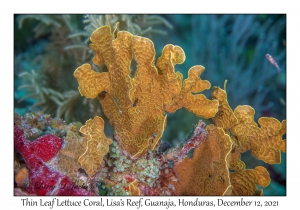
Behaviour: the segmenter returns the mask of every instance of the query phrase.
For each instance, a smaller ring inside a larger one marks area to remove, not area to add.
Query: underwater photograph
[[[286,196],[286,18],[285,14],[56,14],[14,14],[14,196],[222,196]]]

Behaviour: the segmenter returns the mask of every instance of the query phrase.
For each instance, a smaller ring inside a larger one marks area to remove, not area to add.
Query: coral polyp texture
[[[109,146],[112,142],[112,140],[106,137],[104,133],[104,123],[103,119],[97,116],[92,120],[93,119],[87,120],[86,125],[85,125],[80,128],[80,132],[84,134],[87,139],[87,147],[85,152],[80,156],[78,160],[80,163],[83,169],[91,176],[95,174],[104,164],[104,162],[103,158],[109,150]]]
[[[255,111],[252,107],[245,105],[247,106],[238,106],[234,111],[235,115],[238,120],[238,124],[234,125],[231,129],[232,134],[236,136],[240,143],[238,150],[244,151],[250,149],[252,155],[257,158],[267,163],[272,164],[281,162],[281,151],[286,152],[286,141],[281,139],[283,135],[286,131],[286,122],[284,119],[281,124],[277,119],[273,118],[269,118],[263,117],[259,118],[258,123],[261,127],[259,128],[257,124],[254,121],[254,115]]]
[[[266,168],[262,166],[247,168],[240,156],[249,150],[253,157],[263,161],[267,164],[279,164],[281,160],[281,152],[286,152],[286,141],[282,139],[286,131],[286,121],[279,122],[276,118],[260,117],[257,124],[254,120],[255,109],[247,105],[239,106],[233,110],[227,101],[226,82],[223,89],[214,86],[212,90],[212,99],[208,99],[201,92],[211,87],[210,81],[200,79],[204,69],[203,65],[192,66],[188,72],[188,78],[184,80],[182,74],[175,70],[175,65],[183,63],[185,59],[185,53],[181,47],[168,44],[163,48],[161,56],[155,61],[155,50],[151,40],[123,31],[111,30],[110,26],[103,26],[92,32],[90,48],[96,53],[92,61],[96,65],[105,65],[108,71],[98,72],[93,70],[91,64],[83,64],[75,70],[74,75],[79,84],[78,88],[81,95],[87,98],[98,98],[104,113],[114,128],[114,134],[112,138],[106,136],[104,130],[104,120],[98,116],[87,120],[84,126],[75,123],[67,124],[59,119],[54,119],[40,113],[27,114],[23,117],[15,114],[15,169],[16,195],[30,194],[43,195],[102,195],[104,190],[106,195],[210,195],[218,196],[227,195],[262,195],[264,191],[256,186],[266,187],[270,184],[271,178]],[[201,118],[212,119],[213,124],[207,125],[200,119],[190,136],[179,145],[172,149],[166,142],[160,142],[167,123],[167,113],[173,113],[183,107]],[[36,183],[47,183],[48,189],[37,189]],[[72,191],[67,191],[63,186],[73,185]],[[133,59],[136,64],[136,69],[132,69]]]
[[[182,162],[175,164],[175,171],[178,177],[178,182],[175,182],[176,190],[178,195],[222,195],[231,194],[231,188],[229,176],[229,172],[227,166],[227,158],[230,152],[232,147],[232,143],[230,139],[229,135],[225,134],[224,130],[222,128],[216,127],[213,125],[209,125],[206,127],[208,135],[204,142],[199,145],[194,151],[193,158],[185,158]]]

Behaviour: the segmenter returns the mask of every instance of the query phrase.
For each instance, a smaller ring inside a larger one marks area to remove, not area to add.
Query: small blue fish
[[[274,59],[270,54],[266,54],[266,57],[273,66],[275,66],[279,74],[280,70],[281,71],[278,64],[277,63]]]

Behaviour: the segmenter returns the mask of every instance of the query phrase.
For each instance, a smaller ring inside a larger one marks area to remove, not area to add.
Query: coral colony
[[[286,133],[286,121],[279,122],[276,118],[262,117],[258,119],[258,125],[254,120],[255,111],[250,105],[237,106],[233,111],[228,103],[225,83],[224,88],[213,87],[211,100],[206,98],[201,92],[210,88],[210,81],[200,79],[204,66],[192,66],[188,72],[188,78],[183,81],[183,75],[175,70],[175,65],[183,63],[185,59],[185,53],[180,46],[167,45],[163,48],[161,56],[155,61],[154,45],[150,39],[132,35],[126,31],[112,32],[110,26],[104,26],[95,30],[90,37],[91,47],[95,54],[92,62],[96,65],[105,64],[108,70],[100,73],[93,70],[91,64],[83,64],[75,70],[74,75],[78,82],[80,94],[87,98],[98,98],[105,115],[114,129],[114,138],[107,138],[104,132],[104,121],[99,115],[86,121],[85,126],[78,123],[67,124],[63,121],[38,112],[28,113],[23,116],[15,115],[14,135],[15,155],[15,195],[99,195],[104,189],[108,195],[262,195],[263,191],[256,186],[267,187],[271,180],[266,168],[258,166],[253,169],[246,169],[245,163],[241,159],[241,154],[250,151],[252,156],[269,164],[279,164],[281,160],[281,152],[286,152],[286,141],[281,138]],[[185,143],[173,148],[160,141],[167,123],[167,113],[173,113],[182,107],[200,117],[213,120],[213,124],[206,125],[201,119]],[[130,65],[133,59],[136,63],[135,77],[131,77]],[[187,155],[193,150],[192,156]]]

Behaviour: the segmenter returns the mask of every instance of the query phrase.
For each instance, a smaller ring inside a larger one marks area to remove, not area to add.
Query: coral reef
[[[269,173],[267,165],[281,163],[281,153],[286,151],[286,139],[282,140],[286,132],[286,120],[281,122],[271,117],[261,117],[255,122],[255,110],[249,105],[238,106],[233,110],[230,105],[231,93],[227,98],[226,81],[223,89],[213,86],[211,100],[202,93],[211,86],[209,81],[200,79],[204,76],[204,67],[199,65],[191,67],[185,80],[180,72],[175,71],[175,65],[183,63],[185,59],[185,53],[181,47],[168,44],[162,50],[161,56],[156,59],[154,44],[150,39],[134,35],[126,31],[112,30],[110,26],[103,26],[92,32],[90,46],[94,53],[93,64],[79,64],[73,75],[77,79],[79,94],[89,99],[99,98],[103,115],[86,116],[86,124],[76,123],[67,124],[62,120],[38,112],[21,115],[15,114],[14,134],[15,138],[15,195],[29,194],[42,195],[98,195],[103,188],[107,195],[262,195],[263,191],[259,186],[266,188],[270,183],[272,178]],[[198,117],[213,120],[199,121],[186,140],[174,147],[162,141],[163,134],[169,120],[167,113],[174,113],[182,107]],[[251,166],[244,162],[242,156],[248,152],[251,153],[253,159],[260,159],[265,165]],[[106,134],[104,115],[114,129],[113,137]],[[52,101],[59,96],[45,88],[38,91],[53,93]],[[67,99],[60,97],[63,102]],[[37,183],[43,183],[42,187]]]
[[[104,136],[94,139],[92,134],[103,133],[103,122],[100,117],[96,117],[92,120],[88,120],[86,124],[80,130],[83,135],[78,132],[78,125],[69,124],[68,125],[57,119],[53,119],[40,113],[34,113],[31,115],[28,114],[23,117],[15,114],[15,146],[16,150],[15,159],[15,169],[16,195],[24,195],[24,193],[40,195],[94,195],[98,193],[97,185],[107,189],[107,195],[175,195],[175,189],[173,181],[177,180],[173,168],[174,162],[182,161],[187,156],[188,152],[204,141],[206,137],[205,125],[201,120],[197,125],[193,134],[187,141],[178,147],[164,150],[164,146],[160,145],[154,150],[148,150],[146,154],[139,158],[134,160],[124,152],[115,139],[110,145],[109,150],[100,148],[104,147],[97,142],[97,139],[106,140]],[[36,139],[29,141],[27,140],[23,131],[30,127],[37,126],[33,123],[32,116],[36,119],[44,119],[39,122],[48,125],[47,131],[40,132]],[[96,150],[98,147],[90,147],[87,141],[95,141],[99,146],[100,150]],[[63,130],[63,134],[59,133],[60,137],[54,136],[55,130]],[[66,188],[70,191],[73,189],[81,189],[81,190],[67,193]],[[33,183],[43,183],[43,189],[37,185]],[[98,156],[102,154],[106,155],[102,158]],[[87,162],[81,161],[83,156]],[[112,142],[108,138],[107,143]],[[89,152],[92,148],[95,152]],[[22,145],[26,145],[25,149]],[[18,156],[19,153],[22,157]]]

